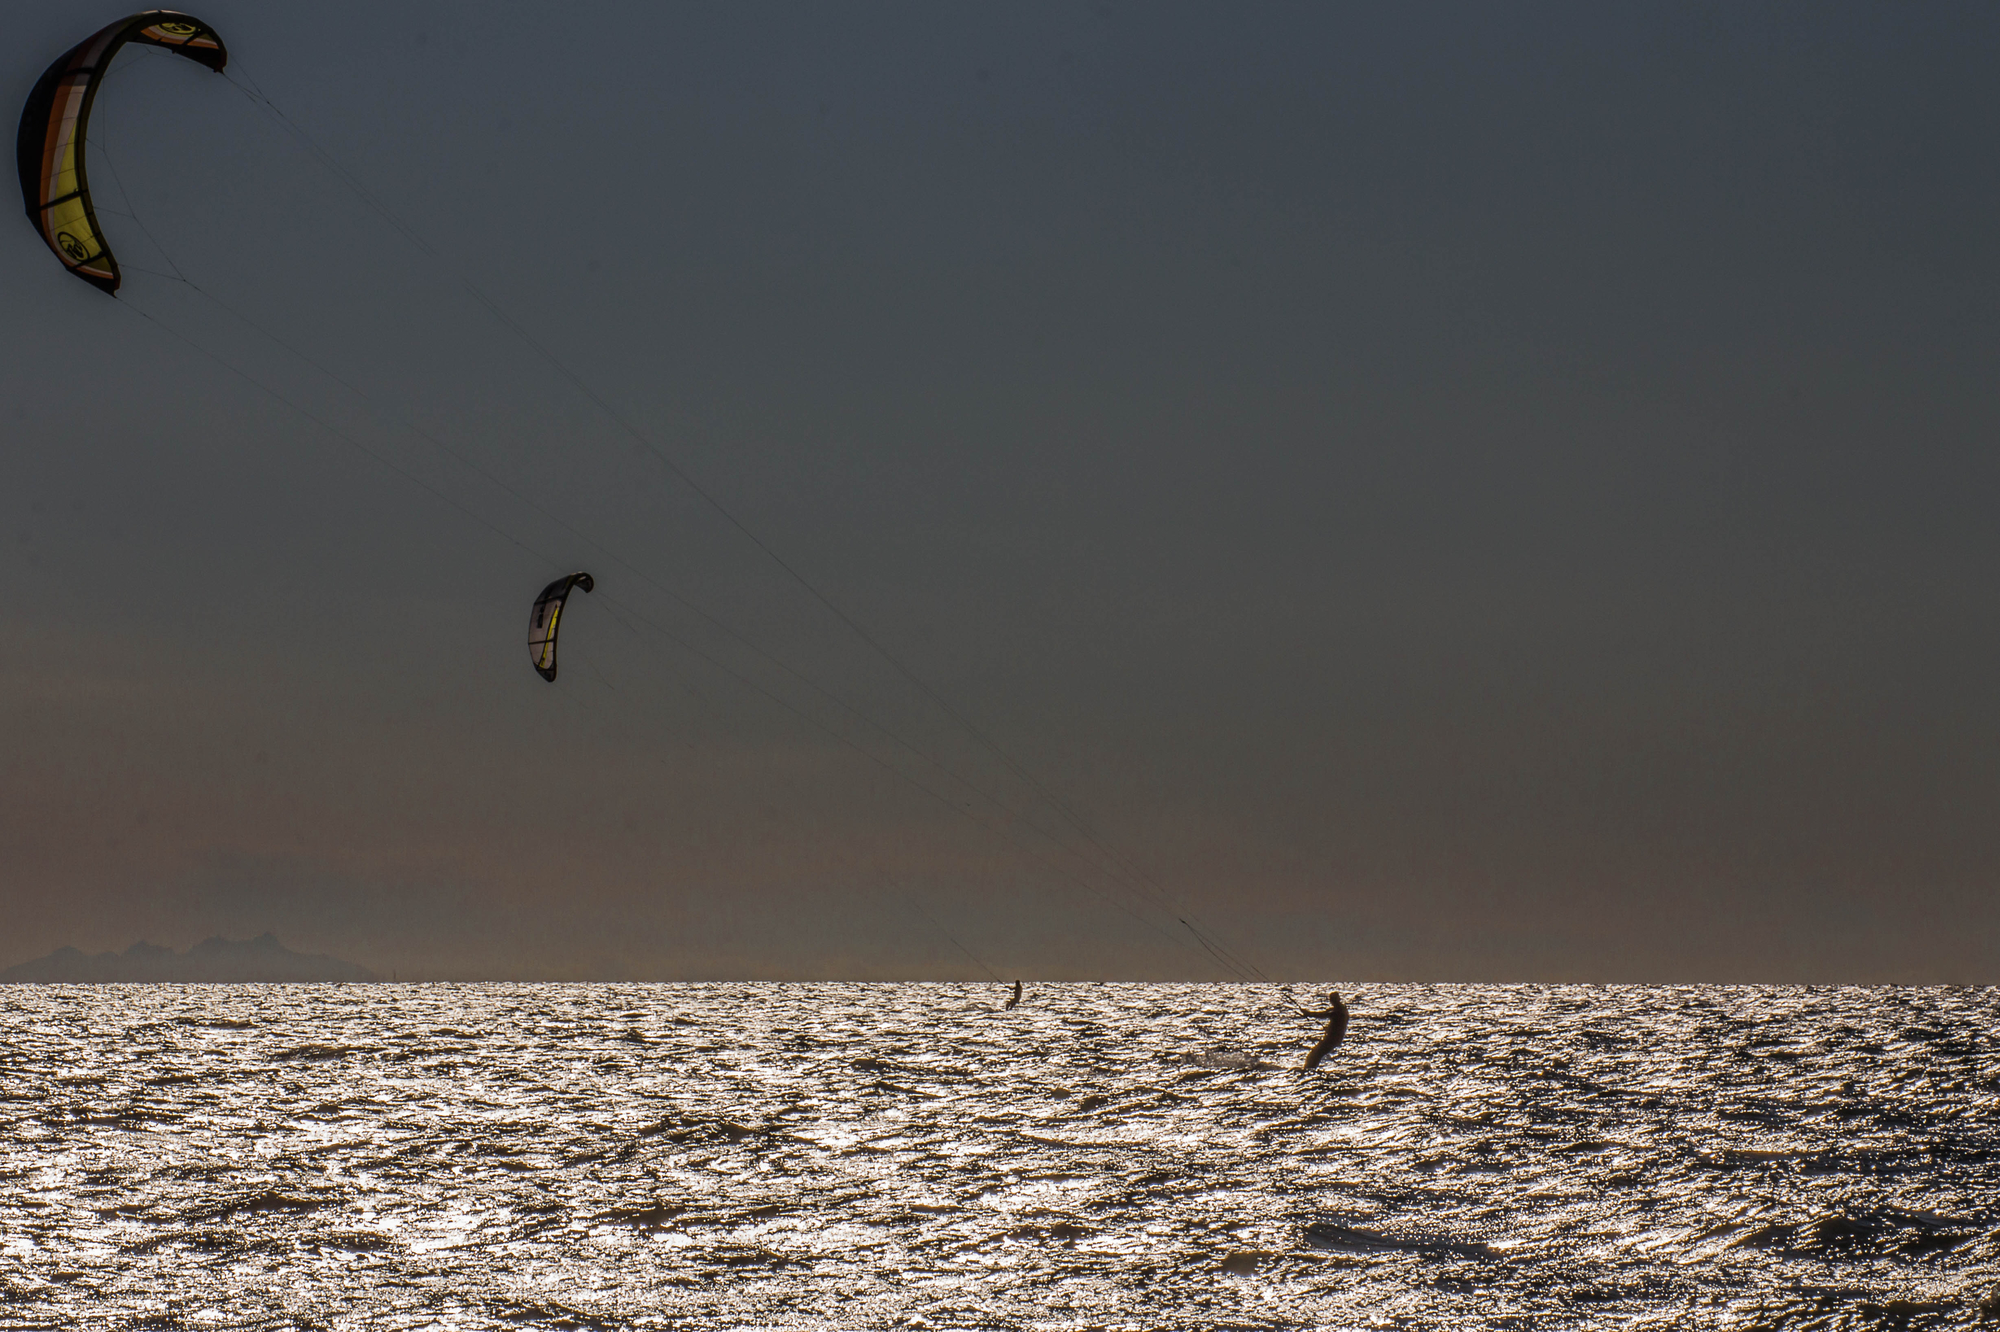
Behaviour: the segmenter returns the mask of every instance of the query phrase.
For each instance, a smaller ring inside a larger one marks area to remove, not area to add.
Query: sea
[[[1345,1044],[1316,1072],[1301,1071],[1324,992],[1235,985],[1033,984],[1012,1012],[1000,987],[941,984],[0,986],[0,1327],[70,1329],[1629,1328],[1850,1329],[2000,1326],[2000,991],[1988,989],[1362,985],[1346,993],[1354,1018]]]

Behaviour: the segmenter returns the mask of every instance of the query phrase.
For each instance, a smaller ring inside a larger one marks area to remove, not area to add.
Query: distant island
[[[46,956],[0,970],[0,983],[256,983],[363,982],[376,980],[374,973],[361,966],[323,954],[305,955],[284,948],[272,934],[266,933],[253,940],[233,941],[214,936],[179,954],[169,947],[137,942],[124,952],[87,955],[68,945]]]

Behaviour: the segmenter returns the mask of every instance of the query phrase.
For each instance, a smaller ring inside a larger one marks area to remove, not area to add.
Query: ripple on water
[[[944,1327],[1229,1326],[1926,1328],[2000,1318],[2000,1093],[1990,1037],[2000,997],[1988,990],[1380,986],[1358,995],[1350,1044],[1314,1076],[1294,1067],[1318,1032],[1265,987],[1045,985],[1010,1013],[986,987],[831,985],[7,988],[0,1104],[0,1319],[8,1327]]]

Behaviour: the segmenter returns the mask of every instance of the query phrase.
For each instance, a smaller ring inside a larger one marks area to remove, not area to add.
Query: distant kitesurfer
[[[1310,1017],[1326,1017],[1328,1021],[1324,1035],[1308,1054],[1303,1069],[1310,1071],[1316,1068],[1332,1050],[1340,1044],[1344,1037],[1349,1021],[1348,1011],[1337,992],[1331,992],[1328,997],[1328,1008],[1324,1011],[1305,1014]]]
[[[1014,1009],[1019,1003],[1022,997],[1023,989],[1021,981],[1017,979],[1013,984],[1012,994],[1004,1004],[1004,1009],[1009,1010]]]

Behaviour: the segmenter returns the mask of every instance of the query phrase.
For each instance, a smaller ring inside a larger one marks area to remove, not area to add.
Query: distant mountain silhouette
[[[269,932],[253,940],[233,941],[214,936],[179,954],[170,948],[138,941],[122,954],[109,952],[87,955],[67,945],[48,955],[0,971],[0,983],[258,983],[372,981],[376,976],[364,967],[325,955],[303,955],[287,949]]]

